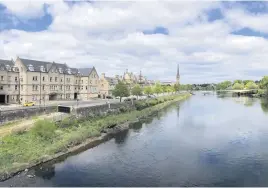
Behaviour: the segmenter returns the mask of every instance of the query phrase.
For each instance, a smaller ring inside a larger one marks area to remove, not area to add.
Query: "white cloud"
[[[44,9],[44,1],[34,0],[25,0],[21,1],[17,0],[1,0],[0,3],[4,5],[7,8],[8,12],[13,14],[24,19],[35,18],[42,17],[44,14],[45,13],[43,7]]]
[[[84,67],[94,65],[99,72],[104,72],[108,75],[122,74],[125,69],[138,73],[141,69],[150,79],[175,80],[177,63],[180,63],[182,82],[187,83],[217,82],[227,79],[247,78],[246,72],[259,69],[268,70],[267,58],[268,54],[268,42],[266,38],[232,35],[230,32],[247,24],[252,28],[263,31],[265,27],[259,20],[258,24],[249,22],[239,22],[240,19],[253,17],[253,15],[235,10],[228,10],[222,9],[226,18],[212,22],[207,21],[207,11],[216,7],[223,8],[219,2],[188,2],[170,1],[130,2],[99,2],[89,3],[81,2],[70,6],[61,1],[46,1],[49,6],[47,10],[53,17],[53,22],[46,31],[32,32],[17,30],[8,30],[0,32],[0,37],[8,43],[0,43],[1,50],[0,57],[9,59],[17,55],[29,58],[54,61],[66,63],[71,66]],[[24,6],[19,8],[17,7],[23,3],[12,4],[4,3],[12,13],[25,19],[36,18],[44,15],[42,2],[35,5],[31,5],[31,9]],[[170,35],[145,35],[141,31],[152,30],[157,26],[166,27]],[[260,20],[265,21],[266,17],[262,15],[257,15]],[[258,79],[263,75],[249,76],[253,79]]]

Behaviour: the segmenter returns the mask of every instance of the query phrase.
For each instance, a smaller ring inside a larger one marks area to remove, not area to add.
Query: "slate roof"
[[[110,83],[108,84],[115,85],[119,82],[118,81],[116,78],[110,77],[105,77],[105,79]]]
[[[8,71],[12,72],[10,71],[14,72],[18,72],[19,71],[17,67],[16,66],[15,70],[11,68],[14,67],[14,62],[11,60],[4,60],[0,59],[0,70]]]
[[[91,68],[80,68],[78,69],[81,75],[84,76],[89,76],[89,75],[93,69],[93,67]]]
[[[33,72],[39,72],[41,71],[41,67],[42,65],[45,69],[44,72],[48,72],[51,68],[53,65],[54,64],[57,68],[59,72],[59,69],[61,69],[63,74],[69,74],[68,71],[69,73],[68,69],[70,69],[70,74],[77,74],[79,69],[73,68],[68,67],[68,65],[60,63],[51,62],[43,61],[33,60],[21,58],[20,59],[25,66],[26,66],[28,71],[30,71],[32,70],[29,70],[29,66],[33,65]]]

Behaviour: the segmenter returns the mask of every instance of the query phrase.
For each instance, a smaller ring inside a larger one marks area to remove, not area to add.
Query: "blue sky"
[[[246,2],[194,1],[194,3],[190,1],[134,1],[130,2],[114,1],[96,1],[92,2],[80,1],[62,1],[58,0],[48,1],[30,1],[26,0],[20,1],[0,0],[0,40],[0,47],[4,50],[0,51],[0,58],[5,59],[15,58],[16,56],[40,60],[45,60],[68,64],[75,67],[84,67],[95,66],[99,73],[104,72],[108,75],[112,76],[123,73],[127,69],[136,73],[141,70],[149,79],[168,80],[174,80],[176,75],[176,66],[180,63],[181,79],[182,83],[196,83],[219,82],[224,80],[245,79],[251,79],[258,80],[268,72],[268,40],[268,2]]]

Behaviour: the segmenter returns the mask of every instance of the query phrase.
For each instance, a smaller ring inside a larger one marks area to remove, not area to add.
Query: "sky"
[[[49,0],[0,0],[0,59],[9,59],[17,57],[48,61],[53,61],[59,63],[66,63],[70,66],[79,68],[95,66],[99,74],[104,73],[110,76],[123,73],[126,69],[137,74],[141,71],[149,80],[175,81],[176,77],[177,65],[180,66],[181,83],[217,83],[225,80],[246,79],[258,80],[268,73],[268,2],[201,1],[156,0],[120,1],[71,1]]]

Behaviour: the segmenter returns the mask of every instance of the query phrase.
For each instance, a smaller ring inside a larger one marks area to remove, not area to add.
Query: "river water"
[[[220,97],[216,95],[205,95],[198,94],[183,102],[172,106],[142,123],[134,124],[131,129],[120,133],[98,146],[61,160],[44,164],[5,181],[0,183],[0,186],[113,186],[268,186],[268,102],[263,100],[248,98]],[[26,174],[35,175],[35,178],[28,178]]]

